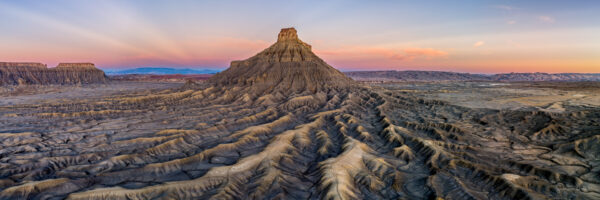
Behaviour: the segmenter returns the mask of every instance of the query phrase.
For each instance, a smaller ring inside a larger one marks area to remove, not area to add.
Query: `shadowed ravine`
[[[131,94],[108,97],[100,101],[77,101],[61,104],[0,106],[0,199],[337,199],[429,199],[437,197],[450,199],[600,199],[600,110],[596,108],[573,108],[571,112],[557,113],[464,108],[439,101],[421,99],[409,93],[397,92],[355,83],[312,53],[309,45],[299,40],[294,29],[282,29],[277,43],[253,57],[243,61],[234,61],[229,69],[211,78],[207,84],[188,84],[180,89],[164,90],[151,95]]]

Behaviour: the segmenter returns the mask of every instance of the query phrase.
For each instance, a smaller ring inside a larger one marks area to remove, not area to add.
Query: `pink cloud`
[[[383,48],[361,47],[350,47],[337,50],[323,50],[325,51],[315,50],[318,55],[324,55],[330,57],[335,57],[343,59],[346,58],[351,58],[357,60],[388,59],[395,60],[405,60],[409,61],[422,58],[429,59],[440,57],[447,57],[448,53],[444,51],[431,48],[413,48],[395,49]]]
[[[220,38],[219,38],[215,41],[216,45],[233,46],[238,48],[247,49],[256,49],[265,48],[269,46],[270,42],[265,41],[261,40],[252,40],[243,38],[224,37]]]
[[[324,50],[315,49],[314,52],[334,67],[340,67],[346,70],[382,69],[400,69],[409,66],[426,66],[437,65],[447,58],[449,54],[447,51],[433,48],[388,48],[361,46],[352,46],[338,49]]]

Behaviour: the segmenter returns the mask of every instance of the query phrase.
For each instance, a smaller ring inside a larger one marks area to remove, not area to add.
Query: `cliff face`
[[[22,63],[0,62],[0,85],[11,85],[34,84],[40,84],[44,85],[53,84],[80,84],[103,83],[107,82],[108,79],[102,70],[98,69],[91,63],[60,63],[56,68],[47,68],[46,64],[36,63]]]

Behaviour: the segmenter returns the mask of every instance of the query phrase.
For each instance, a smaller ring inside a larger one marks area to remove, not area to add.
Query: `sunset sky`
[[[461,3],[446,0],[436,1],[280,1],[119,1],[74,1],[0,1],[0,61],[22,61],[41,62],[53,66],[60,62],[92,62],[102,69],[145,67],[227,68],[230,61],[244,59],[257,53],[276,41],[279,30],[284,27],[295,27],[301,39],[313,46],[313,51],[331,65],[343,71],[364,70],[433,70],[480,73],[529,72],[567,72],[600,73],[600,1],[552,1],[465,1]]]

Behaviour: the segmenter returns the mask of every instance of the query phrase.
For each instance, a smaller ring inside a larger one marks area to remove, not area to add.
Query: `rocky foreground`
[[[189,83],[182,87],[148,94],[142,93],[123,94],[92,101],[82,100],[65,103],[0,107],[0,199],[364,199],[430,199],[438,197],[446,199],[600,199],[600,109],[596,107],[570,106],[563,112],[548,112],[537,110],[503,110],[470,108],[453,105],[443,101],[423,99],[409,92],[359,85],[311,53],[310,46],[298,39],[295,29],[283,29],[277,42],[255,56],[243,61],[234,61],[229,69],[212,77],[206,84]]]
[[[46,85],[57,84],[55,85],[78,84],[104,83],[109,80],[102,70],[98,69],[91,63],[61,63],[54,68],[47,68],[46,64],[36,63],[22,63],[0,62],[0,85],[32,85],[30,84]]]

